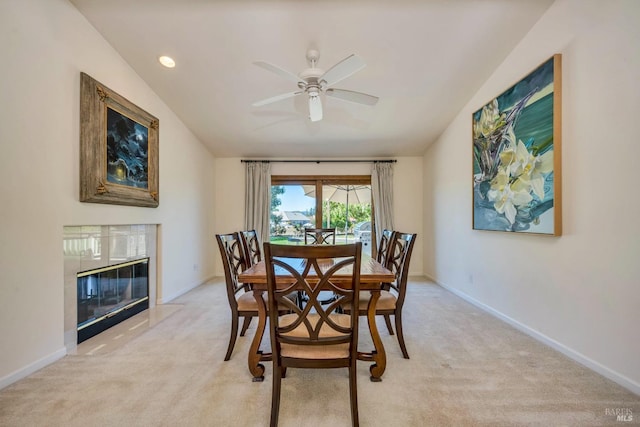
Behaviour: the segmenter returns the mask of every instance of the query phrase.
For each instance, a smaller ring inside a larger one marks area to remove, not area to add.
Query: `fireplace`
[[[91,335],[114,325],[125,316],[129,316],[149,308],[155,307],[160,285],[157,269],[158,261],[157,253],[158,237],[161,226],[157,224],[122,224],[118,225],[74,225],[64,226],[63,235],[64,269],[64,341],[68,354],[76,354],[78,343]],[[116,274],[112,269],[123,267],[122,271]],[[140,270],[147,273],[143,280]],[[141,292],[141,288],[147,291],[145,295]],[[116,279],[121,279],[118,285]]]
[[[149,307],[149,258],[145,258],[77,273],[77,342],[80,343]]]

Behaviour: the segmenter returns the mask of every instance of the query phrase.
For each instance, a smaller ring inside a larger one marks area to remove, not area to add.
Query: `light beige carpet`
[[[361,426],[604,426],[639,425],[640,397],[574,362],[428,281],[415,279],[410,282],[405,312],[405,332],[410,360],[403,359],[395,337],[389,335],[382,320],[378,324],[388,356],[387,370],[381,383],[369,382],[367,363],[360,363],[358,385]],[[97,338],[81,344],[77,355],[71,355],[0,391],[0,426],[266,426],[270,412],[271,368],[268,364],[264,383],[253,383],[248,371],[246,356],[255,323],[244,338],[239,337],[231,361],[223,362],[228,339],[230,316],[222,280],[216,280],[197,288],[165,307],[165,319],[145,324],[144,317],[129,319],[127,325],[138,325],[136,337],[126,340],[115,330],[110,332],[116,344],[102,347]],[[350,426],[347,370],[290,370],[283,382],[280,426]],[[611,411],[620,408],[630,410],[634,420],[629,423],[618,422]],[[361,349],[371,349],[364,323],[361,332]]]

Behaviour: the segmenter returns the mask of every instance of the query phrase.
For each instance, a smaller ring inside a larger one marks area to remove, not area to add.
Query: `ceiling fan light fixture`
[[[323,114],[322,110],[322,106],[320,97],[316,94],[315,96],[310,94],[309,101],[309,117],[312,122],[318,121],[322,120]]]

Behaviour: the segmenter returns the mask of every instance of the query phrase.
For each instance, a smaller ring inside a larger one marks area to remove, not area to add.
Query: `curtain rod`
[[[396,163],[398,160],[248,160],[242,159],[240,163],[318,163],[316,164],[323,163]]]

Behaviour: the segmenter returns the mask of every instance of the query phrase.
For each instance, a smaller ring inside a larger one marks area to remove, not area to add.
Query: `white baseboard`
[[[584,355],[512,318],[477,300],[465,293],[440,282],[427,275],[430,280],[477,307],[502,320],[524,333],[558,351],[575,361],[613,381],[632,392],[640,396],[640,384],[625,376],[595,361]]]
[[[14,372],[0,379],[0,390],[26,377],[52,363],[66,356],[67,352],[66,348],[62,347],[56,351]]]

